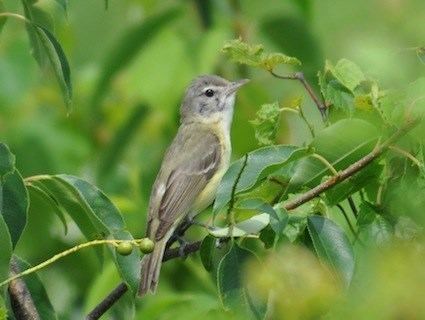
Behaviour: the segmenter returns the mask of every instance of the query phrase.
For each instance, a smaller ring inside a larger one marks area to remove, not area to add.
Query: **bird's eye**
[[[214,96],[214,92],[215,93],[212,89],[208,89],[205,91],[205,95],[208,97],[210,97]]]

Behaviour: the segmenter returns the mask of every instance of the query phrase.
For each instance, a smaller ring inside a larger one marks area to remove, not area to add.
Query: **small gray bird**
[[[216,75],[205,75],[194,79],[187,89],[180,110],[181,123],[176,136],[166,153],[152,190],[148,210],[147,237],[156,242],[153,252],[142,259],[141,278],[139,289],[139,295],[144,296],[148,291],[155,292],[158,282],[163,255],[168,241],[178,226],[187,218],[192,218],[212,203],[218,186],[229,165],[231,151],[230,132],[236,91],[249,80],[230,82]]]

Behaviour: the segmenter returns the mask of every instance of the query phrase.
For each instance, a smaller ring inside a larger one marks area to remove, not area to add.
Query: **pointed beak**
[[[227,89],[227,95],[230,95],[236,92],[239,88],[251,80],[247,79],[242,79],[237,81],[231,82]]]

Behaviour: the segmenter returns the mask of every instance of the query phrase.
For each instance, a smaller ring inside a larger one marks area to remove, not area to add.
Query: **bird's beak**
[[[242,80],[235,81],[230,83],[227,90],[227,95],[230,95],[236,92],[239,88],[251,80],[247,79],[240,79]]]

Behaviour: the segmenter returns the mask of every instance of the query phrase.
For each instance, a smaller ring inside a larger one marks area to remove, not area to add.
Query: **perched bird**
[[[163,255],[168,241],[172,236],[177,227],[187,218],[192,218],[211,204],[215,196],[216,190],[223,176],[229,165],[231,151],[230,132],[236,91],[249,80],[247,79],[231,82],[215,75],[206,75],[195,78],[187,89],[180,110],[180,126],[176,135],[165,155],[151,193],[148,211],[147,237],[155,241],[154,251],[143,257],[139,290],[139,295],[144,296],[148,291],[155,292],[158,282]]]

